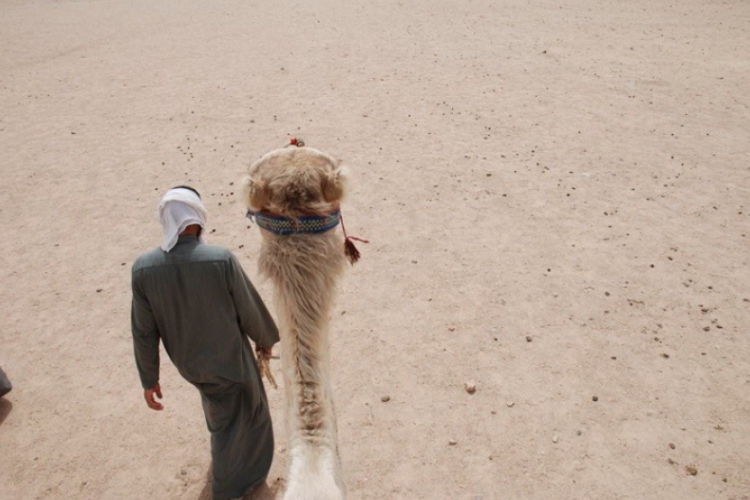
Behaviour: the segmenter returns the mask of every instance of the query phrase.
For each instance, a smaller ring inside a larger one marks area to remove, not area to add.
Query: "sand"
[[[164,412],[147,410],[134,366],[129,326],[130,268],[136,256],[160,243],[154,208],[163,191],[186,182],[201,190],[209,210],[208,242],[232,249],[269,303],[272,289],[257,276],[258,228],[248,226],[235,189],[248,163],[296,136],[344,160],[354,179],[344,211],[349,233],[372,240],[341,285],[332,331],[333,369],[341,453],[351,499],[747,500],[750,496],[750,161],[750,3],[738,1],[463,1],[289,2],[166,0],[50,1],[6,0],[0,4],[0,216],[4,235],[0,243],[0,363],[15,385],[0,406],[0,500],[156,499],[195,500],[202,489],[210,452],[198,394],[163,357]],[[286,458],[281,391],[270,391],[278,445],[270,482],[283,477]]]

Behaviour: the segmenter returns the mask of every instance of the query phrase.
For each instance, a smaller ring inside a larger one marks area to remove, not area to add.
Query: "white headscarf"
[[[183,188],[175,188],[167,192],[160,201],[158,208],[158,218],[164,232],[164,238],[161,247],[165,252],[169,252],[177,243],[179,235],[187,226],[196,224],[205,229],[206,224],[207,212],[199,196],[191,190]]]

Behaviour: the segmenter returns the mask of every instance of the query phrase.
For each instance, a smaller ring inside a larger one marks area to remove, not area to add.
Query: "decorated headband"
[[[335,228],[340,221],[345,238],[344,251],[352,265],[358,261],[361,255],[352,240],[369,244],[369,240],[347,235],[342,214],[338,208],[326,215],[309,215],[291,218],[265,212],[256,212],[248,209],[245,216],[262,228],[278,236],[286,236],[300,234],[319,234]],[[303,139],[292,137],[288,146],[304,147],[305,143]]]

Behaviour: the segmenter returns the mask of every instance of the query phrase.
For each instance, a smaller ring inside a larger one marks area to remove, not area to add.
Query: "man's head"
[[[173,189],[185,189],[189,190],[193,192],[197,195],[200,200],[201,198],[201,197],[198,191],[194,188],[190,186],[184,185],[180,185],[172,188]]]
[[[187,186],[178,186],[169,190],[162,198],[159,204],[158,212],[159,220],[164,232],[164,239],[161,247],[165,252],[169,252],[177,242],[180,235],[192,234],[199,237],[206,222],[207,212],[198,193],[194,188]]]

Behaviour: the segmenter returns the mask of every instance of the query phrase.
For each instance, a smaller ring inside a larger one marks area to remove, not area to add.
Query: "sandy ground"
[[[16,386],[0,406],[0,499],[153,499],[196,500],[210,456],[199,397],[166,360],[163,367],[164,413],[146,409],[134,365],[129,327],[130,267],[135,257],[160,242],[154,207],[164,189],[188,182],[203,192],[210,213],[208,242],[232,248],[270,303],[270,285],[257,279],[258,228],[248,226],[234,190],[250,161],[300,135],[313,146],[343,158],[355,179],[345,211],[349,233],[372,239],[342,285],[333,328],[334,376],[342,457],[351,499],[747,500],[750,496],[750,99],[750,3],[742,1],[575,0],[304,2],[237,0],[107,0],[97,1],[3,0],[0,4],[0,220],[0,363]],[[270,482],[283,475],[286,458],[281,392],[270,391],[279,444]],[[463,390],[470,379],[478,386],[473,396]]]

